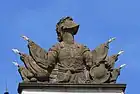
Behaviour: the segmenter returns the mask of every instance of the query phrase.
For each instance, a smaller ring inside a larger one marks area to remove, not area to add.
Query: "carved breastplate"
[[[63,48],[62,46],[59,52],[59,64],[58,65],[63,68],[69,68],[72,69],[70,68],[79,69],[82,67],[83,63],[82,52],[80,47],[75,44],[71,45],[66,44],[65,46],[64,44]]]

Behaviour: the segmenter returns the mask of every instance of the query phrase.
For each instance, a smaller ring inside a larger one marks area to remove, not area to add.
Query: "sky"
[[[38,44],[43,48],[47,50],[53,45],[57,43],[55,28],[56,24],[60,18],[67,16],[71,16],[80,26],[78,33],[75,37],[75,40],[79,43],[83,44],[87,46],[92,50],[96,47],[102,43],[106,42],[110,37],[116,37],[116,40],[110,44],[109,55],[116,54],[118,51],[123,50],[125,51],[123,55],[121,55],[116,63],[116,67],[118,67],[122,64],[127,64],[127,66],[121,70],[121,74],[116,83],[122,83],[127,84],[126,90],[126,94],[138,94],[139,90],[140,78],[140,65],[139,58],[140,48],[139,50],[140,42],[140,0],[0,0],[0,53],[1,51],[0,58],[1,67],[0,70],[0,94],[3,94],[7,82],[8,91],[9,89],[10,94],[17,94],[18,83],[22,81],[16,67],[12,63],[12,61],[17,61],[21,65],[23,65],[18,56],[14,54],[11,50],[13,48],[17,48],[23,52],[28,53],[27,44],[20,36],[25,35]]]

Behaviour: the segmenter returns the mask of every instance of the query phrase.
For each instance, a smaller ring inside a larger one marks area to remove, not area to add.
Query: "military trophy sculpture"
[[[76,35],[78,31],[79,27],[80,26],[76,23],[74,21],[71,17],[64,17],[57,23],[56,28],[57,37],[59,42],[51,47],[48,51],[42,48],[37,44],[26,36],[22,36],[22,38],[28,42],[29,55],[22,52],[17,49],[12,49],[14,53],[18,54],[20,58],[23,62],[25,66],[20,66],[17,62],[13,62],[18,68],[18,70],[22,78],[24,84],[25,83],[37,83],[58,84],[115,84],[117,79],[120,74],[120,70],[126,65],[124,64],[117,68],[114,68],[115,63],[118,59],[118,58],[124,51],[122,50],[118,52],[118,53],[111,56],[108,56],[109,44],[116,38],[112,38],[105,42],[100,45],[93,50],[92,51],[87,47],[74,41],[74,35]]]

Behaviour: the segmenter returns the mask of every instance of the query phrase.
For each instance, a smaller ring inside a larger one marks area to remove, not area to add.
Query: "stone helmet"
[[[68,32],[72,34],[72,35],[76,35],[76,33],[77,33],[79,28],[79,24],[76,24],[71,17],[68,16],[66,17],[61,18],[57,24],[56,25],[56,32],[58,37],[58,41],[61,42],[62,41],[62,37],[61,39],[63,33],[66,32]]]

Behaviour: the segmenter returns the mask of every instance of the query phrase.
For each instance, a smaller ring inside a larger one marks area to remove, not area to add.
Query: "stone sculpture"
[[[109,44],[116,38],[111,38],[106,42],[100,45],[92,51],[84,45],[77,43],[74,41],[74,37],[77,33],[80,26],[76,23],[74,21],[71,17],[64,17],[57,23],[56,28],[57,38],[59,42],[51,47],[48,51],[45,50],[38,45],[27,37],[26,36],[22,36],[22,38],[28,42],[29,55],[23,53],[16,49],[12,49],[15,53],[19,55],[21,60],[24,62],[25,67],[18,65],[17,62],[13,62],[18,68],[20,74],[24,82],[45,82],[54,84],[59,83],[83,84],[92,83],[98,84],[105,83],[116,83],[117,78],[120,74],[120,70],[125,64],[121,66],[118,68],[114,68],[115,63],[120,55],[124,51],[121,51],[117,54],[110,56],[108,56]]]

